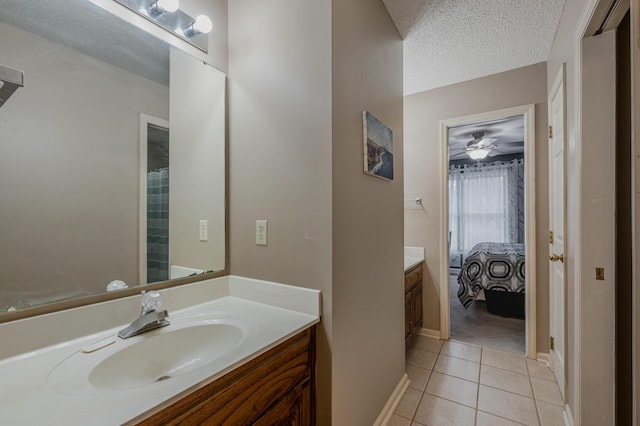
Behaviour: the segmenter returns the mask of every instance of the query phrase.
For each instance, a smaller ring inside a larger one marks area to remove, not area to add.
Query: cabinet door
[[[310,403],[311,397],[310,383],[308,380],[292,390],[279,401],[269,408],[267,412],[259,419],[254,424],[254,426],[308,426],[312,424]]]
[[[410,291],[407,293],[405,293],[405,344],[407,348],[411,342],[411,337],[413,330],[413,301],[412,292]]]
[[[412,333],[417,333],[422,327],[423,318],[422,305],[422,289],[423,285],[421,280],[414,288],[412,291],[412,320],[413,328]]]
[[[290,417],[283,417],[281,422],[270,423],[274,425],[285,424],[305,424],[305,415],[313,409],[311,394],[307,391],[298,390],[305,385],[310,389],[314,379],[315,363],[315,329],[311,328],[304,331],[203,387],[177,401],[168,407],[143,420],[138,424],[146,426],[193,425],[206,425],[217,426],[224,425],[243,426],[250,425],[265,417],[265,413],[270,412],[272,417],[284,411],[275,408],[289,400],[293,407],[302,394],[305,400],[299,403],[302,423],[287,423],[283,421]],[[294,420],[299,417],[293,410],[290,418]],[[267,421],[257,424],[268,425]]]

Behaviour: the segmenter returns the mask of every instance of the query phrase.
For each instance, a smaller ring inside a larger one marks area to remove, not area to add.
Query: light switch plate
[[[199,237],[200,241],[204,241],[204,242],[208,241],[208,220],[200,220],[199,229]]]
[[[267,244],[267,220],[256,220],[256,245],[261,245],[266,246]]]

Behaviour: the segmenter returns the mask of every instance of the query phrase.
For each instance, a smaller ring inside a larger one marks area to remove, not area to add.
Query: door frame
[[[581,188],[584,180],[582,171],[583,111],[583,40],[592,35],[602,21],[603,11],[607,11],[614,0],[586,0],[573,31],[571,53],[572,71],[567,70],[567,104],[571,103],[573,110],[567,119],[572,119],[573,123],[567,131],[571,130],[574,136],[567,136],[567,155],[571,154],[571,161],[574,165],[571,175],[574,182],[573,191],[567,193],[567,203],[574,206],[567,232],[570,239],[566,239],[565,258],[569,258],[571,275],[566,278],[573,291],[573,298],[567,297],[567,304],[571,303],[573,307],[572,325],[569,329],[569,316],[567,322],[567,344],[570,333],[573,341],[573,357],[566,359],[567,378],[569,378],[569,363],[573,374],[573,379],[567,383],[567,395],[564,415],[566,425],[581,424],[582,418],[582,374],[584,369],[581,351],[584,331],[582,326],[583,316],[580,308],[583,300],[583,280],[588,278],[583,272],[583,259],[579,249],[582,245],[582,212],[580,208],[583,197]],[[631,1],[632,61],[637,61],[634,57],[638,42],[634,36],[635,26],[638,21],[638,0]],[[613,12],[608,24],[617,27],[616,19],[622,17]],[[631,95],[636,96],[639,85],[633,85],[636,92]],[[632,73],[634,72],[637,62],[632,62]],[[634,415],[638,416],[637,411],[640,406],[635,406]],[[637,390],[635,394],[636,401],[640,400]],[[632,115],[632,132],[635,121]],[[572,406],[568,404],[569,398],[573,401]],[[640,293],[636,292],[636,302]],[[633,356],[637,360],[637,350]],[[636,368],[636,378],[640,377]],[[632,145],[634,144],[634,137],[632,133]],[[632,75],[632,81],[638,73]],[[637,261],[638,251],[634,255]],[[634,107],[636,100],[632,99]],[[633,286],[635,292],[636,281]],[[635,109],[636,116],[639,110]],[[636,214],[636,225],[638,219]]]
[[[441,166],[440,187],[440,254],[440,338],[448,341],[450,336],[449,265],[449,255],[448,232],[449,228],[448,213],[448,163],[448,128],[453,127],[518,115],[524,115],[525,121],[524,140],[525,188],[525,250],[526,254],[525,263],[526,272],[525,281],[525,353],[528,358],[537,359],[536,334],[536,247],[535,222],[535,104],[529,104],[509,108],[444,120],[440,121],[440,162]]]
[[[562,178],[563,192],[563,230],[564,252],[565,257],[563,269],[563,316],[562,320],[563,338],[563,354],[564,360],[562,397],[566,400],[568,388],[567,360],[568,346],[567,342],[568,332],[567,323],[568,313],[568,305],[567,296],[568,292],[567,255],[568,230],[567,209],[567,127],[567,98],[566,75],[566,63],[562,63],[547,97],[548,105],[548,122],[550,127],[552,123],[553,106],[552,105],[555,94],[562,89],[563,103],[562,101],[563,139],[563,174]],[[549,287],[549,335],[553,336],[554,325],[553,292]],[[549,352],[549,363],[553,371],[553,355],[550,347]],[[552,271],[550,265],[549,272],[549,284],[551,287],[551,277]],[[551,165],[549,156],[549,171],[551,174]],[[548,155],[551,156],[551,148]],[[553,183],[549,181],[549,187]]]

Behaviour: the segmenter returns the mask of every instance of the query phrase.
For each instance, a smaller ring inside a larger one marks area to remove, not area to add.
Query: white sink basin
[[[155,335],[134,344],[114,353],[96,366],[91,372],[88,379],[90,384],[98,388],[117,389],[135,387],[169,379],[177,375],[190,372],[213,361],[228,352],[234,349],[240,344],[243,334],[241,328],[235,325],[227,324],[206,324],[182,328]]]
[[[90,353],[78,351],[59,364],[50,374],[48,382],[51,387],[58,390],[74,392],[85,392],[89,390],[119,390],[151,385],[185,375],[206,368],[227,355],[231,354],[245,342],[252,335],[251,328],[244,322],[228,319],[208,319],[200,316],[172,319],[171,325],[124,340],[117,337],[104,338],[105,346]]]

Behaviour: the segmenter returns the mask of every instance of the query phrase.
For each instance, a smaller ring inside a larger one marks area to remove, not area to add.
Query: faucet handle
[[[156,291],[142,291],[142,310],[145,312],[155,311],[159,309],[162,305],[162,296],[160,292]]]

